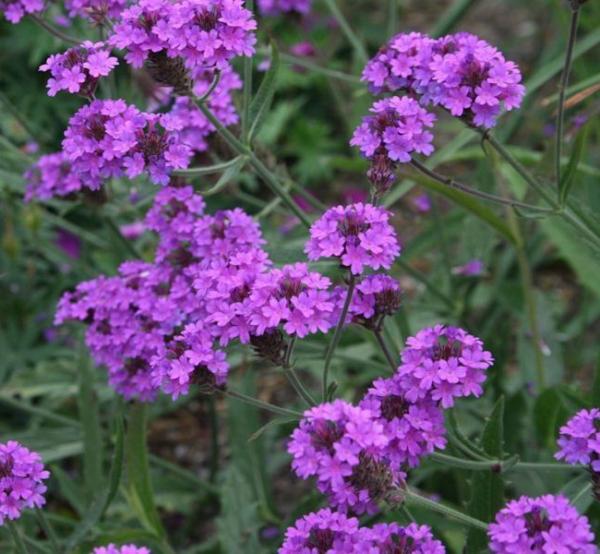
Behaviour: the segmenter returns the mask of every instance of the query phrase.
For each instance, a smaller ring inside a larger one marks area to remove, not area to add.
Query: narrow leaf
[[[596,365],[595,375],[593,384],[591,401],[592,407],[600,408],[600,355]]]
[[[280,65],[280,61],[279,52],[275,42],[271,41],[271,63],[250,106],[249,113],[250,126],[249,141],[252,141],[260,129],[269,110],[276,88],[277,77]]]
[[[238,156],[236,159],[236,163],[229,166],[223,173],[214,186],[207,190],[199,192],[204,196],[210,196],[219,192],[233,180],[240,172],[246,161],[246,157],[242,156]]]
[[[572,187],[577,170],[587,143],[589,125],[585,125],[577,135],[567,166],[561,177],[559,185],[559,202],[561,206],[565,205],[569,193]]]

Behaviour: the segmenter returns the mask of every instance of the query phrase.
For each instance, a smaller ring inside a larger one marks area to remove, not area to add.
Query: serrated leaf
[[[277,84],[276,83],[280,65],[280,61],[279,52],[276,44],[273,40],[271,43],[271,61],[269,69],[264,76],[257,92],[249,107],[249,120],[250,124],[249,141],[252,141],[260,129],[268,112],[273,99]]]
[[[487,523],[493,520],[497,511],[504,505],[504,485],[502,475],[498,472],[492,470],[477,472],[473,477],[471,484],[472,495],[468,511],[469,515]],[[495,459],[503,459],[504,413],[504,397],[500,397],[486,423],[482,432],[481,445],[486,454]],[[471,529],[468,534],[466,552],[473,553],[485,551],[488,544],[488,538],[484,531],[476,529]]]
[[[569,193],[572,187],[577,170],[587,143],[588,131],[588,125],[585,125],[580,131],[577,136],[566,168],[560,179],[559,188],[559,202],[561,206],[564,206]]]

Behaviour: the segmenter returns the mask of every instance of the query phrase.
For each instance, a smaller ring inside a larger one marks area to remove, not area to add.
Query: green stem
[[[136,259],[142,259],[142,257],[130,240],[124,237],[119,228],[111,216],[105,215],[103,218],[107,226],[116,239],[124,246],[128,253]]]
[[[208,398],[208,411],[211,433],[211,444],[210,467],[210,482],[214,483],[216,479],[219,467],[220,452],[219,443],[219,425],[215,399],[213,395]]]
[[[373,329],[373,333],[393,373],[397,372],[398,364],[394,360],[387,346],[383,337],[380,328]]]
[[[388,7],[387,14],[388,18],[387,25],[387,38],[390,39],[395,35],[397,26],[398,12],[398,0],[388,0]]]
[[[61,554],[61,550],[55,533],[51,525],[45,516],[44,511],[39,508],[35,510],[36,517],[40,526],[50,543],[52,551],[56,554]]]
[[[292,410],[274,405],[249,396],[237,391],[227,389],[223,393],[232,398],[235,398],[249,404],[259,408],[279,415],[283,415],[287,417],[292,417],[298,419],[302,417],[302,413]]]
[[[488,460],[484,461],[464,459],[434,451],[429,457],[434,462],[452,467],[473,470],[495,470],[500,472],[509,471],[527,470],[552,471],[563,471],[584,470],[585,466],[575,466],[568,464],[558,463],[512,462],[510,460]]]
[[[419,271],[411,267],[409,264],[399,258],[395,261],[400,267],[414,278],[423,284],[424,284],[427,289],[439,299],[445,303],[453,313],[457,307],[454,302],[454,301],[441,291],[434,285]]]
[[[355,85],[362,85],[360,77],[325,67],[319,65],[307,59],[295,56],[285,53],[281,53],[280,56],[281,60],[290,65],[296,65],[304,68],[321,75],[334,79]]]
[[[7,518],[6,524],[12,539],[14,543],[18,554],[30,554],[26,547],[21,536],[19,531],[17,527],[13,521]]]
[[[231,148],[239,154],[246,155],[255,171],[264,181],[274,194],[280,197],[285,205],[294,213],[307,228],[310,227],[310,221],[302,209],[296,203],[291,196],[285,189],[274,174],[268,169],[249,147],[238,140],[227,128],[222,125],[218,119],[204,103],[199,102],[198,105],[201,111],[214,126]]]
[[[285,367],[284,365],[283,369],[286,376],[288,380],[299,396],[311,407],[316,405],[317,403],[313,397],[310,393],[304,386],[292,366]]]
[[[408,489],[404,491],[405,497],[409,504],[425,508],[434,511],[443,515],[454,519],[468,526],[482,530],[487,531],[488,525],[483,522],[454,509],[426,498]]]
[[[169,472],[194,486],[204,490],[207,494],[218,495],[220,491],[217,486],[209,482],[204,481],[191,472],[157,456],[150,454],[149,459],[152,464]]]
[[[49,23],[42,18],[35,14],[29,14],[32,20],[33,20],[41,27],[52,35],[61,40],[68,43],[77,45],[81,43],[82,41],[74,37],[72,37],[64,33],[57,29]]]
[[[579,6],[577,5],[572,11],[570,27],[564,66],[559,86],[559,95],[556,124],[555,147],[555,177],[557,189],[560,183],[561,177],[561,161],[563,137],[565,98],[572,61],[573,49],[575,44],[579,19]]]
[[[368,60],[368,56],[365,48],[362,42],[354,32],[343,14],[340,10],[335,0],[324,0],[325,3],[332,15],[337,21],[342,31],[348,40],[352,45],[359,60],[364,64],[366,64]]]
[[[240,157],[238,156],[225,162],[207,166],[194,167],[183,170],[178,170],[173,172],[172,175],[182,177],[193,177],[219,173],[235,165],[240,161]]]
[[[438,22],[431,32],[431,36],[436,38],[446,34],[454,28],[455,26],[471,7],[473,7],[478,0],[455,0],[441,16],[439,17]]]

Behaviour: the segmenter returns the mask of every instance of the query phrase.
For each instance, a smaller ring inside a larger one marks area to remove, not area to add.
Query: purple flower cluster
[[[151,554],[151,552],[148,548],[144,547],[139,547],[132,544],[120,546],[117,546],[113,544],[109,544],[108,546],[96,547],[92,552],[92,554]]]
[[[207,137],[216,130],[189,97],[176,97],[174,104],[169,113],[165,114],[162,119],[162,123],[167,130],[177,132],[181,141],[195,151],[199,153],[208,149]],[[237,124],[239,118],[233,102],[232,91],[239,89],[243,86],[238,74],[228,66],[221,71],[219,82],[206,101],[207,106],[223,125],[227,126]],[[194,94],[200,97],[207,91],[213,80],[214,70],[196,70],[193,88]]]
[[[353,322],[363,325],[369,328],[376,329],[381,325],[384,317],[392,315],[399,309],[401,301],[401,293],[400,286],[397,280],[385,274],[376,274],[364,277],[356,286],[349,309],[349,313]],[[345,294],[345,289],[342,289],[341,294]]]
[[[395,96],[374,102],[370,110],[373,115],[366,116],[356,129],[349,144],[359,147],[363,155],[371,161],[371,167],[367,176],[380,192],[387,190],[393,181],[396,164],[410,162],[414,152],[420,153],[427,156],[433,152],[432,140],[434,136],[427,129],[432,127],[435,120],[435,115],[422,108],[417,101],[412,98]]]
[[[243,7],[242,0],[185,0],[175,3],[165,0],[141,0],[133,6],[123,11],[121,20],[115,27],[111,42],[114,46],[127,49],[126,60],[135,67],[140,67],[145,61],[154,57],[158,54],[164,54],[170,58],[181,58],[188,69],[216,67],[223,68],[235,56],[248,56],[254,53],[256,22],[253,18],[251,12]]]
[[[268,16],[277,15],[283,13],[295,12],[303,15],[309,13],[311,6],[311,0],[259,0],[258,4],[261,14]]]
[[[360,407],[370,411],[375,419],[383,426],[383,431],[389,442],[385,448],[386,456],[395,468],[409,467],[416,467],[422,457],[431,453],[437,448],[443,449],[446,444],[443,410],[430,397],[426,397],[411,401],[407,397],[400,378],[396,376],[391,378],[375,380],[360,403]]]
[[[358,275],[366,268],[378,269],[382,267],[389,269],[401,250],[394,230],[389,221],[391,213],[382,208],[369,204],[358,203],[347,206],[338,206],[328,209],[323,216],[313,223],[310,229],[310,237],[304,249],[311,261],[326,257],[337,257],[342,266],[349,268],[353,274]]]
[[[127,0],[65,0],[65,7],[68,11],[71,17],[79,16],[89,19],[97,24],[103,24],[108,19],[116,19],[120,18],[122,12],[125,8],[127,4]]]
[[[343,511],[350,509],[359,514],[366,511],[373,514],[377,509],[377,502],[388,497],[404,478],[404,474],[393,467],[386,455],[390,438],[385,434],[383,425],[375,419],[369,410],[354,406],[342,400],[337,400],[307,410],[297,429],[293,433],[287,449],[293,458],[292,467],[300,478],[317,477],[317,488],[327,495],[330,503]]]
[[[421,103],[442,106],[455,116],[465,119],[468,123],[485,128],[493,127],[502,108],[509,110],[519,107],[525,91],[521,81],[521,74],[515,63],[506,60],[501,52],[483,40],[469,33],[459,33],[434,39],[419,33],[410,33],[394,36],[365,67],[363,78],[375,93],[403,91],[420,98]]]
[[[61,54],[51,55],[44,64],[40,66],[40,71],[50,72],[50,77],[47,84],[49,96],[55,96],[58,91],[63,90],[89,98],[93,97],[100,77],[107,76],[118,63],[117,58],[111,56],[109,51],[103,42],[95,42],[86,41],[79,45],[69,49]]]
[[[177,134],[165,130],[162,124],[162,116],[144,113],[120,100],[96,100],[81,108],[70,120],[62,144],[65,157],[72,162],[73,169],[81,180],[93,186],[98,186],[104,178],[124,176],[135,178],[147,170],[152,181],[158,184],[168,184],[170,171],[187,167],[191,156],[191,149],[181,142]]]
[[[14,24],[18,23],[25,15],[43,11],[44,7],[44,0],[0,0],[0,12],[4,14],[5,18],[10,22]]]
[[[72,164],[65,156],[63,152],[59,152],[43,156],[25,172],[24,177],[26,184],[25,200],[29,201],[35,198],[45,200],[57,196],[66,196],[79,191],[84,188],[88,188],[92,190],[97,189],[97,186],[90,186],[90,183],[82,181],[77,173],[73,171]]]
[[[560,460],[564,459],[568,464],[581,464],[590,466],[591,471],[600,475],[600,409],[595,408],[588,410],[581,410],[564,425],[560,429],[560,435],[558,439],[558,445],[561,449],[556,453],[555,457]]]
[[[377,524],[372,527],[360,527],[358,519],[327,509],[323,509],[315,513],[311,513],[297,520],[294,526],[287,529],[285,542],[278,551],[279,554],[426,554],[444,554],[445,550],[441,542],[434,538],[428,526],[413,524],[403,527],[395,523],[385,524]]]
[[[518,554],[522,553],[543,554],[557,553],[564,554],[595,554],[597,550],[589,523],[585,516],[581,516],[564,496],[545,495],[537,498],[523,497],[508,503],[497,515],[495,522],[489,525],[490,550],[497,554]]]
[[[409,337],[401,354],[402,362],[398,369],[398,375],[406,389],[407,398],[414,401],[429,396],[445,408],[452,407],[456,397],[479,396],[483,393],[481,384],[486,378],[485,371],[494,363],[491,353],[484,350],[482,341],[459,328],[437,325],[433,327],[422,329],[413,337]]]
[[[45,470],[40,455],[29,450],[16,441],[9,441],[0,445],[0,527],[6,519],[13,520],[18,519],[24,509],[39,508],[45,504],[44,494],[46,490],[43,481],[49,477],[49,472]]]

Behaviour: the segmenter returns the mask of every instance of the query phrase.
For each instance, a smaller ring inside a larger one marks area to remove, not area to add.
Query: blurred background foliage
[[[47,56],[66,47],[27,20],[15,27],[2,20],[0,32],[0,440],[16,439],[41,452],[52,471],[48,515],[62,535],[72,532],[107,485],[112,466],[118,466],[120,402],[106,385],[105,373],[94,369],[81,343],[80,329],[52,327],[53,312],[60,293],[101,273],[112,274],[130,254],[106,223],[108,216],[122,225],[142,218],[156,189],[146,181],[114,182],[107,188],[108,202],[58,200],[24,204],[22,172],[39,154],[58,150],[67,119],[84,101],[61,93],[55,99],[45,96],[45,77],[37,69]],[[558,217],[530,218],[491,204],[487,218],[407,175],[386,197],[405,250],[393,272],[405,289],[402,311],[386,323],[386,339],[397,352],[408,334],[435,322],[461,324],[483,339],[496,358],[482,399],[459,403],[451,429],[465,440],[478,445],[486,419],[501,396],[506,406],[492,421],[503,432],[502,452],[529,461],[551,461],[558,427],[575,411],[596,401],[592,396],[600,327],[600,254]],[[149,437],[153,485],[160,514],[177,553],[232,553],[275,552],[284,531],[297,517],[324,503],[311,485],[292,476],[284,444],[295,423],[283,420],[264,426],[271,418],[235,401],[192,394],[174,403],[164,398],[151,406]],[[322,204],[329,205],[362,199],[367,193],[366,164],[348,144],[351,133],[373,100],[358,79],[363,65],[322,2],[316,0],[310,17],[262,18],[254,83],[260,82],[259,62],[267,56],[269,38],[277,43],[282,56],[275,99],[257,141],[257,152],[283,175],[287,173]],[[519,64],[529,91],[523,108],[502,118],[495,133],[542,182],[552,187],[552,139],[558,78],[564,54],[569,18],[566,2],[549,0],[400,0],[396,1],[355,0],[339,3],[371,56],[393,33],[417,30],[440,34],[461,29],[480,35]],[[567,99],[565,165],[582,128],[587,132],[571,195],[599,232],[600,187],[600,4],[585,3]],[[482,190],[531,198],[523,180],[507,165],[486,155],[477,135],[443,114],[438,122],[433,166]],[[211,210],[239,205],[259,217],[275,263],[303,260],[305,233],[251,173],[245,171],[207,201]],[[353,401],[375,378],[389,372],[373,338],[358,328],[347,329],[333,361],[339,395]],[[508,472],[503,480],[506,496],[564,491],[591,520],[600,533],[600,509],[592,504],[581,474],[531,471]],[[410,475],[412,485],[466,511],[474,489],[487,486],[479,474],[426,461]],[[80,552],[107,540],[144,542],[160,550],[155,537],[128,506],[127,489],[122,482],[103,520],[86,531]],[[281,373],[240,350],[232,353],[232,379],[239,389],[283,406],[298,403]],[[466,534],[460,524],[416,508],[411,513],[420,522],[431,524],[450,552],[462,552]],[[319,336],[298,343],[297,356],[303,378],[318,384],[326,341]],[[116,74],[116,90],[121,97],[145,107],[140,78],[122,63]],[[459,276],[452,269],[474,259],[482,259],[485,270],[480,277]],[[210,154],[199,158],[196,165],[227,157],[227,147],[215,136]],[[290,50],[299,41],[310,41],[316,54],[296,60]],[[151,260],[155,239],[146,233],[137,242],[138,249]],[[100,38],[79,20],[68,30],[71,35]],[[416,198],[428,192],[432,210],[425,215],[417,209]],[[215,180],[208,176],[193,182],[198,190],[207,190]],[[37,537],[33,518],[24,517],[34,544]],[[402,520],[406,514],[388,512],[379,518]],[[318,263],[319,270],[335,274],[333,264]],[[541,364],[546,382],[540,383],[535,364]],[[49,14],[60,15],[62,7],[52,4]]]

